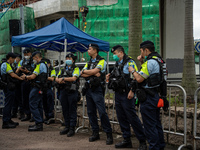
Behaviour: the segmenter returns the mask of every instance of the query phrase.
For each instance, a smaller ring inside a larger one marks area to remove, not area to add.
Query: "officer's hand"
[[[106,75],[106,81],[108,82],[110,77],[110,73]]]
[[[99,73],[95,74],[95,76],[100,77],[101,75],[102,74]]]
[[[137,58],[142,64],[143,62],[143,58],[140,54]]]
[[[63,79],[62,78],[58,78],[58,83],[61,84],[63,83]]]
[[[129,72],[133,72],[131,71],[136,70],[131,66],[129,66]]]
[[[26,75],[23,73],[21,77],[24,81]]]
[[[126,98],[131,99],[134,97],[134,94],[132,90],[130,90],[128,94],[128,97]]]
[[[29,69],[28,71],[26,67],[24,70],[26,73],[29,73]]]

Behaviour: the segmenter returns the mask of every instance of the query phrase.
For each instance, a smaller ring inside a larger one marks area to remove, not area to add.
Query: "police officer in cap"
[[[47,66],[44,61],[40,61],[42,60],[42,56],[40,52],[38,51],[37,51],[32,54],[33,61],[36,66],[32,74],[30,75],[23,74],[22,77],[24,79],[30,81],[28,80],[33,80],[32,87],[29,97],[29,100],[30,110],[33,116],[34,121],[35,119],[35,124],[30,126],[29,125],[28,131],[42,131],[43,129],[43,117],[42,98],[42,93],[44,89],[44,86],[48,77],[47,72]]]
[[[26,115],[24,118],[24,114],[20,114],[21,121],[27,121],[31,119],[31,114],[29,106],[29,96],[31,88],[30,82],[26,80],[21,83],[22,98],[23,104],[23,110]],[[16,71],[17,74],[21,74],[23,73],[27,75],[33,74],[32,73],[34,68],[34,64],[32,59],[31,56],[32,54],[29,48],[27,48],[23,50],[24,56],[24,57],[20,62],[18,65],[18,69]]]
[[[52,90],[52,82],[55,81],[56,75],[55,69],[51,66],[51,63],[49,59],[45,59],[43,60],[47,63],[48,69],[48,76],[47,87],[47,91],[43,93],[43,106],[46,119],[45,117],[44,122],[46,124],[54,123],[56,121],[51,118],[54,118],[54,111],[53,113],[54,107],[54,94]]]
[[[164,150],[165,145],[163,131],[160,119],[160,110],[157,106],[159,99],[158,90],[159,84],[151,86],[152,82],[158,81],[160,73],[160,68],[159,64],[154,58],[158,57],[158,58],[162,59],[160,55],[156,52],[155,51],[155,47],[153,42],[149,41],[145,41],[140,44],[140,48],[141,54],[137,59],[141,62],[141,69],[138,73],[134,68],[130,66],[129,68],[129,72],[131,72],[138,83],[140,83],[145,91],[143,95],[137,95],[140,102],[140,109],[143,121],[144,128],[147,140],[148,140],[149,146],[149,150]],[[150,91],[152,92],[147,92]],[[144,97],[145,94],[145,99]]]
[[[136,113],[135,106],[135,101],[133,93],[131,90],[129,85],[131,80],[130,75],[128,68],[130,66],[131,66],[137,70],[137,67],[134,61],[129,57],[125,54],[124,49],[121,45],[116,45],[110,50],[113,54],[113,58],[116,62],[115,66],[112,72],[106,76],[106,79],[109,80],[108,88],[115,90],[115,105],[117,116],[123,135],[124,140],[121,142],[116,144],[115,147],[118,148],[128,148],[132,147],[131,136],[130,123],[136,135],[136,136],[140,143],[138,150],[146,150],[147,148],[146,144],[146,140],[143,128],[141,122],[138,117]]]
[[[7,83],[7,85],[4,89],[5,98],[5,102],[3,112],[3,122],[2,129],[11,128],[15,128],[20,123],[14,122],[11,120],[11,112],[13,104],[15,97],[15,81],[14,79],[22,80],[24,79],[18,76],[18,75],[14,73],[12,68],[11,65],[14,61],[16,57],[17,56],[13,53],[9,52],[6,56],[7,61],[2,64],[1,67],[1,77],[3,81]]]
[[[78,93],[79,83],[80,69],[74,64],[77,57],[73,55],[75,54],[70,53],[66,55],[66,59],[65,63],[66,63],[65,67],[60,70],[57,76],[56,81],[60,86],[60,99],[62,107],[62,110],[65,122],[65,126],[64,130],[60,131],[60,135],[68,134],[67,135],[67,137],[70,137],[74,135],[75,133],[75,128],[77,120],[77,105]]]
[[[23,112],[23,107],[21,93],[21,82],[19,82],[16,84],[15,95],[15,99],[12,110],[12,118],[17,118],[18,108],[19,106],[19,111],[21,115]],[[15,52],[16,58],[13,64],[12,65],[14,70],[13,70],[15,73],[18,68],[18,63],[21,61],[22,57],[20,54],[16,53]],[[19,76],[20,76],[20,74],[16,74]]]
[[[89,62],[87,63],[86,64],[81,72],[81,76],[85,78],[86,82],[85,87],[86,91],[87,111],[92,128],[93,132],[92,136],[89,138],[89,142],[92,142],[97,140],[100,139],[99,132],[99,128],[96,109],[98,110],[102,126],[104,131],[106,132],[107,136],[106,144],[108,145],[113,144],[112,128],[111,127],[108,116],[105,109],[104,97],[104,93],[105,89],[104,90],[105,81],[106,61],[99,55],[98,54],[99,50],[99,46],[96,44],[89,44],[88,54],[91,58]]]

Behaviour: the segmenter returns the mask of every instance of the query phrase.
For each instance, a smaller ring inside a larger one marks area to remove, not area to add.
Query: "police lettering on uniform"
[[[76,56],[73,55],[75,54],[70,53],[66,55],[66,59],[64,68],[61,68],[61,69],[58,74],[56,80],[57,83],[59,83],[60,94],[59,98],[61,102],[62,107],[62,111],[64,118],[65,122],[65,126],[64,130],[60,131],[60,135],[64,135],[67,134],[67,137],[70,137],[74,135],[75,133],[75,128],[77,120],[77,102],[78,96],[79,80],[80,72],[79,68],[75,65]]]
[[[11,119],[11,112],[13,104],[15,97],[15,91],[16,85],[15,87],[16,80],[22,80],[24,79],[18,76],[18,75],[14,73],[12,68],[11,65],[14,61],[16,57],[17,56],[13,53],[9,52],[6,56],[7,61],[2,64],[1,67],[1,75],[2,81],[6,82],[7,84],[7,86],[3,89],[5,96],[5,102],[3,112],[3,120],[2,129],[11,128],[15,128],[20,123],[14,122]]]
[[[135,102],[134,95],[130,88],[130,83],[132,79],[130,78],[130,74],[128,68],[130,66],[136,69],[137,71],[137,67],[134,61],[129,57],[125,54],[124,49],[121,45],[116,45],[110,50],[113,54],[113,58],[116,62],[116,63],[112,72],[106,76],[107,81],[109,79],[108,88],[115,90],[115,107],[117,115],[118,120],[122,131],[124,140],[121,142],[116,144],[114,148],[130,148],[132,147],[131,136],[130,123],[136,135],[136,136],[140,143],[138,150],[145,150],[147,149],[145,136],[141,122],[138,117],[136,113],[135,106]]]
[[[30,75],[23,74],[21,77],[24,79],[29,81],[30,80],[32,81],[31,85],[32,87],[29,96],[29,102],[31,114],[33,115],[33,118],[36,124],[29,126],[28,131],[42,131],[43,129],[43,117],[42,98],[42,94],[45,89],[46,82],[48,77],[47,72],[47,68],[48,68],[46,64],[42,59],[41,53],[38,51],[37,51],[32,54],[33,61],[35,65],[35,68],[32,74]]]
[[[18,82],[16,85],[15,94],[15,98],[14,103],[12,109],[12,118],[17,118],[18,109],[19,107],[19,113],[22,114],[23,114],[23,106],[22,102],[21,89],[21,82]],[[15,73],[18,68],[18,65],[20,62],[22,58],[22,56],[20,54],[16,53],[15,52],[16,58],[13,64],[12,65],[14,70],[13,70]],[[20,76],[20,74],[16,74],[19,76]]]
[[[141,54],[137,59],[141,62],[141,69],[138,73],[133,67],[129,67],[129,72],[131,72],[136,80],[139,84],[139,88],[138,88],[136,93],[140,103],[140,109],[142,117],[145,133],[147,139],[149,144],[149,150],[163,150],[165,146],[163,131],[160,119],[160,109],[158,105],[159,101],[159,95],[158,91],[162,82],[161,71],[159,63],[157,60],[162,60],[161,56],[156,52],[155,51],[154,43],[150,41],[145,41],[140,44],[140,48]]]
[[[102,126],[104,131],[106,132],[107,136],[106,144],[108,145],[113,144],[112,130],[107,113],[106,114],[104,99],[104,93],[105,87],[104,89],[105,81],[106,61],[100,56],[98,54],[99,50],[99,46],[96,44],[89,44],[88,54],[91,58],[89,62],[87,63],[86,64],[81,72],[81,76],[85,78],[86,82],[85,86],[84,91],[81,92],[86,95],[87,107],[87,111],[89,118],[90,123],[92,127],[93,133],[91,137],[89,139],[90,142],[96,141],[96,140],[100,139],[99,132],[99,128],[96,109],[98,110]]]
[[[23,109],[23,114],[21,111],[20,117],[21,121],[27,121],[31,119],[31,114],[29,106],[29,95],[31,90],[31,86],[29,81],[26,80],[22,82],[21,85],[22,96],[23,106],[22,111]],[[28,75],[32,74],[34,68],[34,64],[31,56],[32,54],[30,50],[30,49],[27,48],[23,50],[24,56],[24,57],[18,64],[18,70],[17,68],[16,73],[20,75],[20,74],[24,73],[24,74]],[[27,115],[25,116],[24,117],[24,112]]]
[[[54,107],[54,94],[52,88],[52,82],[55,81],[56,75],[56,74],[55,70],[51,64],[50,60],[49,59],[45,59],[43,60],[47,63],[48,69],[47,74],[48,72],[48,77],[46,90],[47,91],[43,92],[43,107],[45,115],[44,123],[46,124],[50,124],[55,122],[54,117],[54,111],[53,113]]]

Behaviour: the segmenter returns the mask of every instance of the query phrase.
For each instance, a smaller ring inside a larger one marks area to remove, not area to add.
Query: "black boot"
[[[130,138],[124,138],[124,140],[120,143],[115,144],[115,148],[132,148],[132,143]]]
[[[93,131],[93,133],[91,137],[89,138],[89,142],[92,142],[97,140],[100,139],[99,132],[100,131]]]
[[[19,118],[20,120],[24,118],[25,118],[24,112],[23,114],[21,111]]]
[[[17,126],[8,122],[3,122],[2,129],[17,128],[15,127]]]
[[[60,130],[60,135],[64,135],[68,133],[69,131],[69,127],[65,127],[61,132]]]
[[[146,142],[140,142],[140,144],[138,150],[147,150],[147,146]]]
[[[28,128],[28,131],[43,131],[43,124],[41,123],[37,123],[39,124],[35,124],[35,125]]]
[[[107,136],[106,145],[110,145],[113,144],[113,138],[112,133],[107,133]]]
[[[27,121],[31,119],[31,115],[27,115],[27,116],[21,119],[21,121]]]
[[[14,124],[16,126],[20,125],[19,124],[18,122],[15,122],[11,120],[10,119],[9,123]]]
[[[32,118],[28,121],[30,122],[34,122],[35,121],[33,117],[30,117]]]
[[[74,135],[75,133],[75,127],[70,127],[70,129],[68,133],[67,132],[67,137],[70,137]]]

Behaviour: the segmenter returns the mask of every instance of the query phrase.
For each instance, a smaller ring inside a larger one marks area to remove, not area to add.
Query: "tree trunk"
[[[128,55],[132,57],[135,61],[138,67],[140,66],[140,64],[137,60],[137,56],[140,55],[140,48],[139,46],[142,41],[142,0],[129,0],[129,46]]]
[[[185,0],[185,23],[184,42],[184,63],[183,70],[182,85],[185,89],[188,97],[189,102],[193,101],[193,99],[194,93],[197,88],[197,83],[195,69],[194,51],[194,47],[193,30],[193,0]]]

